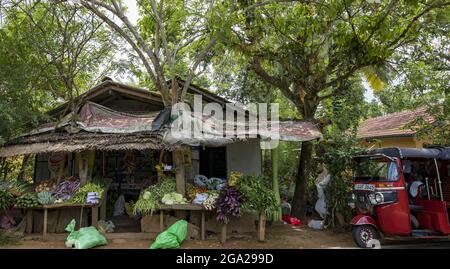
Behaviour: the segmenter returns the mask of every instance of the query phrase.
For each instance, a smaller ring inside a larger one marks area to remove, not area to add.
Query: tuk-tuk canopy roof
[[[365,152],[360,155],[374,155],[381,154],[385,155],[389,157],[395,157],[403,159],[406,158],[422,158],[450,160],[450,147],[436,147],[434,148],[385,148],[373,149]]]

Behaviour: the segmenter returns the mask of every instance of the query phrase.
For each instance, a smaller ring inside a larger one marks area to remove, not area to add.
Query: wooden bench
[[[80,208],[81,210],[79,221],[80,225],[82,224],[83,212],[83,208],[91,208],[92,212],[91,218],[91,222],[92,226],[97,227],[98,225],[98,212],[99,204],[53,204],[49,205],[44,205],[33,207],[26,207],[28,208],[20,207],[15,208],[26,209],[26,232],[31,234],[33,225],[33,211],[38,210],[44,210],[43,223],[43,228],[42,237],[45,242],[47,240],[48,220],[48,210],[54,210],[66,208]]]

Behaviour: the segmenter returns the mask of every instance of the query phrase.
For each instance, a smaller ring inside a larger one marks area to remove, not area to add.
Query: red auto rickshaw
[[[407,237],[412,238],[449,238],[450,230],[449,216],[450,204],[450,148],[435,147],[422,149],[412,148],[384,148],[371,150],[354,157],[356,164],[352,199],[358,215],[352,219],[352,235],[355,242],[359,247],[366,248],[376,239],[380,241],[387,238]]]

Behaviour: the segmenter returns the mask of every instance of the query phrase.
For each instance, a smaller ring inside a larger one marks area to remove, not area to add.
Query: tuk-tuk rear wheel
[[[375,239],[376,240],[380,240],[380,238],[378,232],[376,228],[370,225],[362,225],[360,226],[354,226],[352,230],[352,236],[354,241],[357,245],[358,247],[363,248],[368,248],[368,247],[367,243],[371,240]]]

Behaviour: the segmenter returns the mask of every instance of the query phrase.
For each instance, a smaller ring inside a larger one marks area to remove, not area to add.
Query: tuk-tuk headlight
[[[384,201],[384,197],[382,193],[376,193],[375,196],[375,201],[379,204],[383,203]]]
[[[378,193],[372,193],[368,194],[368,197],[371,204],[374,205],[380,204],[384,202],[384,197],[382,193],[376,192]]]

